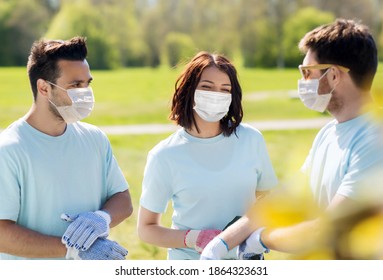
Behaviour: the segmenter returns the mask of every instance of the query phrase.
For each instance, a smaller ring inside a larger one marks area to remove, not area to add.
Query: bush
[[[190,36],[182,33],[171,32],[166,36],[164,49],[165,51],[165,56],[170,66],[173,67],[180,63],[182,60],[187,59],[192,56],[195,52],[195,47],[193,41]]]

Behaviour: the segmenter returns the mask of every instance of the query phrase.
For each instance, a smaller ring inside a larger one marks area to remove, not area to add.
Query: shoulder
[[[107,137],[104,131],[103,131],[98,127],[94,125],[88,123],[82,122],[75,122],[77,123],[70,124],[68,125],[72,127],[74,133],[83,135],[87,135],[95,137],[106,138],[108,138]]]
[[[25,148],[23,144],[27,143],[30,140],[25,138],[25,132],[23,136],[23,131],[25,128],[25,126],[22,119],[16,121],[7,127],[4,131],[0,132],[0,159],[5,161],[10,160],[15,160],[18,156],[23,154]]]
[[[71,128],[71,133],[73,133],[75,138],[81,138],[83,142],[84,141],[88,143],[90,144],[88,145],[96,145],[96,146],[108,149],[112,146],[109,139],[105,132],[103,131],[98,127],[94,125],[88,123],[82,122],[75,122],[77,123],[70,124]]]
[[[237,128],[237,133],[238,137],[254,137],[258,139],[263,139],[263,135],[262,134],[257,128],[249,124],[245,123],[241,123]]]
[[[160,156],[160,155],[172,153],[180,147],[187,142],[183,135],[185,133],[183,128],[178,129],[178,130],[159,142],[149,151],[149,154],[153,156],[154,155]]]
[[[0,147],[7,145],[15,144],[18,143],[21,138],[21,132],[23,129],[23,120],[21,119],[14,122],[8,126],[5,130],[0,133]]]
[[[336,126],[337,125],[337,121],[334,119],[327,123],[321,128],[320,129],[316,135],[314,141],[314,143],[320,141],[320,139],[326,138],[326,136],[331,135],[332,132],[335,132]]]

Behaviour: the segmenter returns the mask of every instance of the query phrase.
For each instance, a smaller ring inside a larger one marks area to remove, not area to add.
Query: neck
[[[219,122],[207,122],[202,120],[198,120],[196,119],[199,130],[199,133],[197,130],[194,124],[191,129],[187,129],[186,131],[191,135],[195,137],[202,138],[211,138],[216,136],[222,133],[222,130]]]
[[[60,136],[65,132],[67,124],[62,120],[56,117],[52,112],[47,109],[45,110],[37,109],[36,103],[33,104],[28,113],[24,117],[27,123],[33,127],[41,132],[51,136]]]
[[[355,95],[347,100],[345,100],[343,104],[337,109],[331,110],[329,108],[329,111],[339,123],[345,122],[349,120],[353,119],[365,113],[366,107],[370,106],[372,104],[372,100],[371,96],[369,92],[364,92],[361,94]]]

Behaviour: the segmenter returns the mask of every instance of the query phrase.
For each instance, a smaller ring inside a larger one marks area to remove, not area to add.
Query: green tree
[[[97,7],[100,12],[103,19],[103,25],[109,41],[113,44],[119,54],[120,62],[121,66],[145,66],[149,64],[149,50],[147,44],[144,42],[142,28],[137,19],[136,10],[136,2],[129,0],[112,0],[106,1],[96,0],[92,0],[92,5]]]
[[[270,28],[270,22],[267,18],[253,22],[252,24],[245,27],[242,33],[241,46],[241,51],[243,58],[243,62],[245,67],[273,67],[277,66],[277,60],[278,56],[277,49],[278,43],[277,38],[275,33],[275,29]]]
[[[166,27],[166,22],[163,18],[164,16],[159,8],[153,8],[149,10],[143,16],[142,21],[143,39],[147,46],[148,50],[148,55],[149,55],[148,59],[150,67],[158,67],[161,63],[161,51],[162,47],[163,39],[166,35],[167,32]]]
[[[182,61],[188,59],[192,57],[196,50],[193,41],[189,35],[181,33],[173,32],[169,32],[166,37],[164,49],[168,62],[171,67],[174,67]]]
[[[49,29],[45,36],[49,38],[60,39],[68,39],[75,36],[83,36],[87,38],[88,46],[88,60],[92,68],[99,69],[110,69],[118,67],[120,64],[120,59],[118,50],[112,36],[106,33],[105,22],[106,19],[102,16],[102,10],[96,8],[88,1],[75,1],[64,1],[60,10],[53,20]]]
[[[324,12],[312,7],[309,7],[300,9],[294,14],[293,14],[288,18],[283,27],[284,31],[284,38],[283,42],[284,54],[285,63],[286,67],[297,67],[302,61],[302,55],[298,49],[298,45],[301,38],[309,31],[318,26],[322,24],[328,23],[334,20],[335,16],[329,12]]]
[[[40,0],[23,0],[15,1],[9,0],[0,2],[0,36],[1,40],[0,49],[0,65],[10,66],[11,65],[25,65],[29,54],[30,47],[35,40],[41,37],[47,27],[49,21],[51,16],[47,7]]]

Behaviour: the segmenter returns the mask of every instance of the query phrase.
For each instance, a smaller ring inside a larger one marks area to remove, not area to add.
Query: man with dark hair
[[[370,199],[382,197],[382,185],[370,185],[367,178],[375,172],[382,172],[383,155],[381,131],[372,113],[367,111],[372,102],[370,91],[377,68],[377,49],[373,38],[366,26],[351,20],[339,19],[332,23],[320,26],[306,34],[299,43],[299,48],[306,55],[299,69],[303,77],[298,82],[298,94],[306,107],[321,112],[326,110],[335,118],[320,130],[302,169],[309,177],[310,186],[315,200],[326,216],[343,215],[348,211],[361,208],[364,203],[377,203]],[[239,244],[238,254],[240,258],[246,258],[254,254],[265,252],[270,249],[286,252],[301,252],[320,242],[325,242],[323,220],[320,218],[281,228],[269,229],[261,222],[262,218],[250,218],[246,216],[222,233],[209,243],[202,254],[202,259],[219,259],[229,249]]]
[[[110,143],[105,134],[95,126],[80,121],[91,113],[94,103],[94,96],[90,85],[92,78],[86,58],[87,48],[85,38],[76,37],[66,41],[56,40],[40,40],[33,43],[27,66],[34,102],[26,115],[13,123],[0,134],[0,259],[32,259],[36,258],[51,259],[124,259],[128,252],[114,241],[107,239],[110,228],[117,225],[132,214],[132,205],[127,183],[113,155]]]

